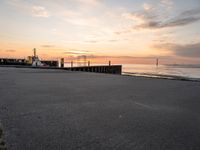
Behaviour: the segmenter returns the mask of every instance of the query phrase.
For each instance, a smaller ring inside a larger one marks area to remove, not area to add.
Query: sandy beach
[[[12,68],[0,67],[0,120],[5,138],[6,146],[8,150],[200,150],[200,144],[200,82],[196,82],[137,77],[93,73],[73,72],[62,70],[28,69]]]

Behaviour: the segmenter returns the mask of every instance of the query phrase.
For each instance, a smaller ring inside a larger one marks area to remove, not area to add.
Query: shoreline
[[[200,82],[200,78],[194,78],[181,76],[171,75],[160,74],[146,73],[130,72],[126,72],[122,71],[122,76],[139,77],[151,78],[158,79],[176,80],[183,81]],[[24,68],[33,69],[50,69],[59,70],[63,70],[72,71],[68,69],[70,68],[66,68],[52,67],[39,67],[25,66],[9,65],[0,65],[0,67],[17,68],[22,68],[26,69]],[[75,71],[78,72],[88,72],[86,71]],[[99,73],[101,74],[108,74],[106,73]],[[90,72],[93,73],[97,73],[99,72]],[[120,74],[115,74],[118,75]],[[90,73],[89,71],[88,73]]]
[[[165,79],[172,80],[187,81],[196,82],[200,82],[200,79],[199,78],[195,78],[180,76],[172,75],[158,74],[144,73],[128,72],[122,72],[122,75],[126,76],[139,77],[151,78],[158,79]]]

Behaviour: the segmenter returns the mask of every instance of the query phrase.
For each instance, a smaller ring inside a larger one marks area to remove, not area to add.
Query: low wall
[[[110,66],[90,66],[80,67],[64,68],[63,69],[74,71],[78,71],[89,72],[104,73],[117,74],[121,74],[122,72],[122,66],[120,65],[114,65]]]
[[[43,67],[34,67],[26,65],[14,65],[8,64],[10,65],[3,64],[2,66],[0,63],[0,67],[9,67],[24,68],[46,69],[60,69],[64,70],[77,71],[89,72],[102,73],[117,74],[122,74],[122,65],[118,65],[104,66],[93,66],[77,67],[71,67],[63,68],[51,66]]]
[[[59,62],[57,61],[48,60],[44,60],[40,62],[42,62],[42,63],[51,67],[58,67],[59,66]]]
[[[16,59],[4,58],[0,58],[0,65],[26,65],[26,60],[24,59]]]

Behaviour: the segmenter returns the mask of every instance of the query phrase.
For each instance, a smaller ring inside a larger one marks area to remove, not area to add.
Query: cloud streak
[[[84,50],[70,49],[68,50],[63,52],[63,54],[72,55],[80,55],[89,54],[90,52],[91,51]]]
[[[34,17],[38,17],[47,18],[51,16],[49,12],[44,6],[40,5],[34,5],[28,1],[20,0],[8,0],[6,3],[11,6],[15,8],[19,11],[23,12],[23,13],[27,14],[27,13],[33,16]]]
[[[156,18],[159,18],[159,16],[153,16],[152,14],[148,14],[148,15],[144,13],[139,15],[140,14],[132,14],[138,17],[143,20],[143,23],[140,24],[135,27],[136,28],[141,28],[146,29],[144,28],[150,29],[154,29],[167,28],[172,27],[183,26],[191,24],[196,22],[200,20],[200,8],[196,9],[194,9],[182,12],[182,13],[177,16],[173,18],[168,19],[163,21]]]
[[[32,9],[32,16],[37,17],[41,17],[46,18],[50,17],[50,15],[48,11],[47,11],[45,7],[39,6],[33,6]]]
[[[41,45],[41,47],[46,48],[52,48],[56,46],[54,45]]]
[[[78,3],[83,4],[91,6],[96,6],[102,3],[100,3],[100,0],[99,0],[74,0]]]
[[[123,13],[122,16],[124,18],[132,21],[134,25],[128,28],[123,31],[117,31],[116,34],[120,34],[129,33],[133,31],[134,30],[138,30],[145,29],[152,30],[168,28],[185,26],[200,21],[200,7],[195,8],[181,12],[178,15],[174,16],[170,16],[170,12],[166,11],[168,10],[163,10],[159,9],[155,6],[145,3],[142,5],[143,9],[144,10],[130,13]],[[169,0],[162,0],[161,3],[161,4],[169,6],[169,5],[172,6],[173,4],[173,2]]]
[[[196,58],[200,57],[200,42],[198,43],[196,43],[183,45],[171,43],[166,43],[153,46],[156,47],[156,48],[170,51],[176,55],[176,56],[185,57],[191,57]]]
[[[17,50],[10,49],[4,51],[11,53],[17,52],[15,51]]]
[[[161,4],[168,7],[169,8],[171,8],[173,5],[174,4],[172,0],[161,0]]]

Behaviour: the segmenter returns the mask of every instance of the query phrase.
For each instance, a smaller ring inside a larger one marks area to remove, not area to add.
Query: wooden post
[[[88,61],[88,66],[90,66],[90,61]]]
[[[73,61],[71,61],[71,69],[73,66]]]
[[[37,57],[36,52],[36,48],[33,49],[34,53],[34,57],[36,58]]]
[[[111,66],[111,61],[109,61],[109,66]]]
[[[159,59],[157,57],[156,62],[156,66],[160,65],[159,64]]]
[[[64,68],[64,58],[61,58],[61,68]]]

